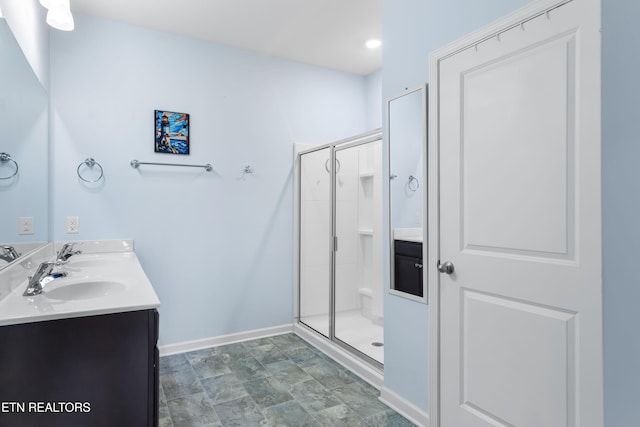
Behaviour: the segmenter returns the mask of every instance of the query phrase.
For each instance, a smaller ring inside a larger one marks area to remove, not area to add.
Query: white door
[[[466,44],[471,47],[438,59],[438,113],[440,185],[440,260],[453,263],[453,274],[440,273],[440,417],[442,427],[505,426],[529,427],[602,426],[602,380],[600,188],[600,107],[599,12],[595,1],[575,0],[544,13],[529,16],[522,25],[512,23],[501,34]]]

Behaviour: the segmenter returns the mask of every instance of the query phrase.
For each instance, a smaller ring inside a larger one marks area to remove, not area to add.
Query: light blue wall
[[[0,8],[11,30],[24,53],[35,74],[45,89],[49,87],[49,28],[45,21],[46,17],[46,10],[40,4],[38,0],[0,0]]]
[[[295,63],[78,14],[74,33],[53,32],[51,49],[52,169],[54,196],[52,215],[55,240],[134,238],[139,258],[161,300],[160,342],[167,344],[292,323],[292,163],[294,142],[322,144],[367,131],[365,77]],[[153,154],[153,109],[187,112],[191,115],[191,156]],[[77,165],[87,157],[93,157],[104,166],[105,180],[98,186],[83,186],[76,175]],[[213,164],[213,173],[190,169],[142,166],[138,171],[129,167],[130,160]],[[64,234],[65,216],[80,216],[80,235]],[[244,166],[251,165],[256,173],[243,176]]]
[[[638,304],[640,298],[640,212],[640,86],[638,71],[640,64],[640,28],[637,21],[640,16],[640,3],[636,0],[602,0],[602,97],[603,191],[603,233],[605,382],[605,426],[611,427],[640,425],[640,413],[637,408],[640,395],[640,334],[638,330]]]
[[[382,108],[383,104],[382,97],[382,70],[378,68],[378,70],[368,75],[365,79],[367,94],[367,126],[368,130],[373,130],[382,127]]]
[[[428,81],[428,57],[431,52],[474,30],[492,22],[526,4],[529,0],[385,0],[383,16],[383,39],[382,98],[386,99],[403,91]],[[428,396],[428,306],[392,295],[385,296],[385,387],[426,411]],[[385,286],[388,286],[388,267],[385,273]],[[389,250],[387,246],[384,253],[388,257]],[[386,211],[384,224],[388,224]]]

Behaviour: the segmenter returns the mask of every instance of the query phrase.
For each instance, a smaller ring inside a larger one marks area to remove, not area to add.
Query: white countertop
[[[419,243],[423,242],[423,230],[420,226],[415,228],[393,228],[393,240],[399,240],[415,242],[419,242]]]
[[[22,295],[28,284],[27,275],[33,274],[35,269],[42,260],[52,259],[53,249],[49,247],[37,252],[33,257],[8,268],[0,276],[0,326],[68,318],[98,315],[157,308],[160,302],[136,255],[132,250],[133,244],[129,241],[111,241],[104,245],[96,244],[97,242],[87,242],[77,248],[84,253],[70,257],[68,264],[55,268],[54,271],[65,271],[68,277],[57,279],[45,285],[43,293],[32,297],[26,297]],[[90,298],[81,299],[52,297],[56,289],[75,284],[79,287],[84,283],[96,282],[106,282],[118,284],[113,291],[108,291]]]

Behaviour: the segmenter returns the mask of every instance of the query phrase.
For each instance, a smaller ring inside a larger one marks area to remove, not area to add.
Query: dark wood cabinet
[[[394,290],[420,297],[424,295],[423,288],[423,269],[422,242],[415,242],[399,240],[394,240]]]
[[[157,348],[159,316],[155,309],[4,326],[0,327],[0,427],[82,427],[86,426],[155,427],[158,423],[158,352]]]

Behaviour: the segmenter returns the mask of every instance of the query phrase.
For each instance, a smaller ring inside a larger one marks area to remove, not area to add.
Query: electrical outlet
[[[27,235],[34,234],[34,226],[33,217],[20,217],[19,220],[19,234],[22,235]]]
[[[79,233],[79,217],[77,216],[68,216],[66,219],[66,233],[69,234],[75,234]]]
[[[415,215],[415,224],[417,225],[421,224],[421,216],[420,212],[416,212]]]

